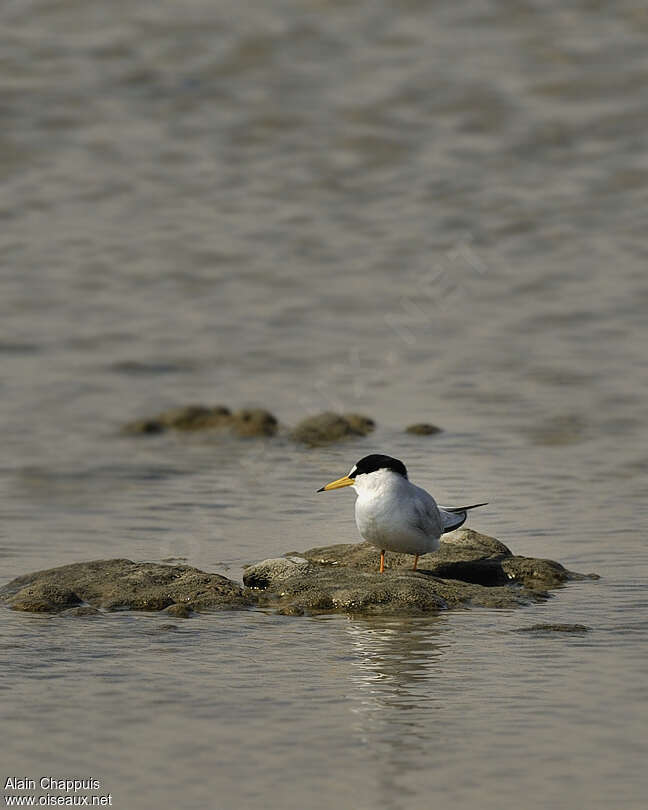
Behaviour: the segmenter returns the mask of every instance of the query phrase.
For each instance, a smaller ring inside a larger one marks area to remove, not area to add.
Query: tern
[[[467,520],[467,511],[487,504],[482,503],[459,507],[440,507],[428,492],[409,481],[407,470],[402,461],[384,454],[371,454],[360,459],[346,475],[321,487],[318,492],[350,486],[356,491],[355,515],[357,527],[362,538],[380,549],[380,573],[384,572],[385,550],[415,555],[413,570],[417,570],[418,556],[440,549],[440,535],[458,528]]]

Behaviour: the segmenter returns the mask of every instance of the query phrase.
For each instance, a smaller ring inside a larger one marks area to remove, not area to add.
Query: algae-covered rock
[[[442,429],[430,423],[416,423],[408,426],[405,430],[405,432],[415,435],[434,435],[442,432]]]
[[[355,413],[343,415],[331,412],[325,412],[302,420],[292,431],[292,436],[297,441],[312,446],[321,445],[356,436],[367,435],[375,426],[374,421],[368,417]]]
[[[162,433],[167,429],[164,424],[155,418],[146,418],[132,421],[123,426],[122,432],[129,435],[154,435]]]
[[[420,556],[418,564],[419,569],[440,577],[460,579],[481,584],[505,584],[509,578],[501,570],[501,559],[513,556],[512,552],[504,544],[491,537],[466,528],[444,535],[439,551]],[[377,569],[379,564],[379,550],[368,542],[354,544],[345,544],[309,549],[301,555],[310,561],[330,565],[343,565],[371,571]],[[412,555],[387,552],[385,560],[386,569],[411,568],[413,561]]]
[[[86,605],[81,605],[77,607],[73,607],[63,611],[61,615],[75,617],[97,617],[102,615],[102,613],[99,609]]]
[[[82,604],[83,599],[63,581],[58,581],[55,578],[40,582],[37,586],[26,586],[16,598],[16,609],[37,613],[53,613],[66,611]],[[3,594],[0,590],[0,599]]]
[[[271,605],[284,615],[301,615],[305,612],[334,611],[358,614],[414,615],[463,606],[510,607],[548,598],[548,589],[561,586],[570,579],[598,578],[594,575],[575,574],[554,561],[515,556],[497,539],[466,529],[460,529],[444,537],[439,551],[419,557],[419,571],[411,571],[413,556],[387,552],[385,574],[378,573],[379,551],[368,543],[335,545],[317,548],[278,559],[265,560],[245,569],[244,587],[220,575],[207,573],[186,565],[167,565],[118,559],[71,564],[18,577],[0,589],[0,600],[15,610],[83,616],[96,614],[100,610],[125,610],[164,611],[175,618],[188,618],[195,611],[217,608]]]
[[[230,409],[222,405],[211,406],[197,405],[189,405],[169,409],[149,418],[136,420],[125,425],[122,431],[130,435],[157,434],[169,429],[184,431],[192,431],[216,429],[227,429],[233,434],[241,437],[264,436],[274,435],[278,428],[278,422],[275,416],[268,411],[260,408],[242,409],[233,413]]]
[[[283,614],[292,611],[333,611],[368,614],[415,615],[466,605],[475,605],[493,607],[509,607],[544,598],[537,592],[508,586],[485,587],[469,583],[441,579],[422,572],[405,569],[391,569],[380,575],[377,569],[370,572],[354,567],[344,567],[273,559],[261,562],[248,568],[244,576],[244,582],[248,587],[260,589],[260,602],[278,607]]]
[[[181,430],[198,430],[224,426],[228,425],[231,418],[231,411],[225,406],[219,405],[212,407],[200,405],[189,405],[170,409],[159,414],[154,419],[166,427]]]
[[[159,611],[176,604],[191,610],[245,606],[253,603],[254,599],[241,586],[218,574],[210,574],[189,566],[152,563],[137,563],[124,559],[111,559],[71,564],[18,577],[0,589],[0,601],[4,601],[14,610],[34,612],[57,613],[82,604],[106,610],[134,610]]]
[[[375,430],[375,421],[371,418],[365,415],[353,412],[349,412],[342,415],[356,434],[361,435],[367,435]]]
[[[551,623],[541,623],[524,627],[516,628],[510,632],[525,633],[571,633],[582,634],[591,631],[591,628],[585,625],[579,624]]]
[[[191,608],[186,604],[178,603],[174,603],[165,609],[165,612],[169,615],[175,618],[181,618],[185,619],[190,618],[193,612]]]
[[[517,583],[531,589],[541,590],[558,586],[569,580],[598,577],[592,574],[585,575],[569,571],[555,561],[515,556],[506,545],[494,538],[469,529],[462,528],[443,536],[439,551],[420,556],[418,563],[418,569],[434,576],[489,586]],[[302,556],[310,561],[328,565],[340,565],[375,571],[379,564],[379,550],[367,542],[350,545],[345,544],[311,549],[303,552]],[[411,566],[413,561],[412,555],[387,552],[385,559],[385,569],[396,569]]]
[[[253,409],[242,409],[234,413],[231,418],[230,426],[233,432],[240,437],[269,436],[273,435],[277,432],[278,424],[276,417],[268,411],[260,408]]]
[[[277,605],[283,614],[292,609],[299,611],[333,610],[360,613],[422,613],[432,610],[470,605],[492,607],[510,607],[548,598],[547,589],[559,586],[568,580],[586,578],[550,561],[514,556],[506,546],[496,539],[468,529],[461,529],[445,536],[439,551],[420,557],[417,572],[412,571],[413,556],[387,552],[385,574],[379,574],[379,550],[369,543],[345,544],[310,549],[287,558],[267,560],[246,568],[244,583],[260,592],[261,601]]]

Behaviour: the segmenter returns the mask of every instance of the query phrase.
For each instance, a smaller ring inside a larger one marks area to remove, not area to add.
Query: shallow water
[[[1,611],[1,776],[97,778],[117,808],[293,807],[418,808],[435,801],[457,808],[640,808],[645,800],[647,695],[645,687],[648,458],[645,442],[648,170],[645,147],[648,112],[648,15],[632,3],[600,4],[430,3],[165,3],[5,2],[0,145],[0,411],[3,421],[1,579],[66,562],[112,556],[158,560],[176,556],[239,580],[244,564],[294,549],[355,540],[351,494],[313,492],[369,451],[388,452],[407,461],[412,478],[446,502],[489,500],[471,524],[524,554],[552,558],[603,579],[568,585],[546,603],[515,611],[471,610],[414,620],[276,616],[260,611],[207,614],[185,622],[154,615],[113,614],[96,619],[46,618]],[[364,411],[379,422],[374,435],[322,450],[298,449],[284,436],[258,443],[197,434],[134,439],[117,435],[121,423],[178,403],[264,404],[286,425],[324,409]],[[548,622],[582,623],[592,630],[581,634],[513,633],[516,628]],[[405,435],[403,426],[423,419],[444,427],[431,439]]]

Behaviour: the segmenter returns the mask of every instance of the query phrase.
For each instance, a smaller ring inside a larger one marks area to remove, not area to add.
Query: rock
[[[379,551],[368,543],[337,545],[312,549],[283,558],[265,560],[245,569],[244,587],[220,575],[203,572],[188,565],[133,562],[125,559],[101,560],[63,566],[18,577],[0,589],[0,600],[15,610],[82,616],[95,615],[101,610],[124,610],[163,611],[172,618],[188,618],[193,611],[258,605],[275,607],[282,615],[297,616],[305,612],[332,611],[361,614],[416,615],[462,606],[510,607],[548,599],[548,589],[560,586],[571,579],[597,578],[593,575],[575,574],[554,561],[516,556],[496,539],[468,529],[461,529],[444,536],[439,552],[419,557],[419,571],[411,571],[413,556],[387,552],[385,574],[378,573]]]
[[[94,617],[103,615],[101,611],[91,606],[81,606],[75,607],[62,611],[61,615],[65,616],[80,617]]]
[[[412,555],[387,553],[385,574],[378,573],[380,551],[368,543],[337,545],[311,549],[290,558],[266,560],[247,568],[244,577],[244,584],[259,591],[261,602],[277,605],[282,613],[295,609],[299,611],[339,611],[361,613],[417,614],[465,605],[496,607],[510,607],[548,598],[547,588],[559,586],[570,579],[585,578],[551,561],[514,556],[508,548],[496,539],[468,529],[461,529],[445,536],[439,551],[419,557],[418,572],[411,571]]]
[[[130,435],[145,434],[158,434],[168,429],[187,430],[196,430],[223,426],[230,423],[231,415],[230,410],[224,406],[216,406],[212,408],[200,405],[190,405],[173,408],[162,412],[154,417],[136,420],[127,424],[122,428],[122,432]]]
[[[547,632],[570,633],[583,633],[591,631],[591,628],[587,626],[579,624],[554,624],[548,623],[546,624],[536,624],[529,626],[514,629],[512,632]]]
[[[375,430],[375,421],[369,417],[365,415],[353,412],[342,414],[342,416],[346,420],[354,432],[359,435],[367,435]]]
[[[434,435],[442,432],[442,429],[429,423],[416,423],[408,426],[405,430],[405,432],[416,435]]]
[[[195,430],[226,426],[231,418],[231,411],[227,407],[220,405],[210,407],[199,405],[190,405],[170,409],[159,414],[154,419],[166,427],[182,430]]]
[[[236,412],[231,419],[231,427],[233,432],[240,437],[265,436],[269,436],[273,435],[277,432],[278,422],[274,415],[268,411],[260,408],[254,409],[243,409]]]
[[[469,529],[460,529],[443,536],[439,551],[419,557],[418,569],[434,576],[488,586],[518,583],[528,588],[541,590],[557,586],[571,579],[598,578],[597,575],[584,575],[569,571],[557,562],[514,556],[508,547],[496,539]],[[379,550],[367,542],[353,545],[338,545],[313,549],[303,552],[303,557],[313,562],[329,565],[343,565],[369,570],[377,570],[379,563]],[[414,561],[412,555],[387,552],[385,562],[386,570],[411,566]]]
[[[227,406],[219,405],[211,407],[200,405],[189,405],[173,408],[162,412],[152,418],[136,420],[124,426],[123,431],[129,435],[156,434],[169,429],[188,431],[215,429],[229,429],[233,434],[243,437],[274,435],[278,428],[277,419],[269,411],[262,409],[241,409],[233,414]]]
[[[272,586],[276,587],[281,585],[284,580],[288,580],[296,574],[306,575],[309,569],[308,561],[282,558],[273,558],[255,564],[246,568],[246,572],[244,576],[244,583],[246,587],[264,590]]]
[[[594,575],[583,575],[568,571],[559,563],[549,560],[512,556],[501,561],[502,570],[509,579],[522,584],[530,588],[547,588],[554,587],[571,579],[598,578]]]
[[[512,552],[501,542],[493,538],[468,529],[460,529],[444,536],[439,551],[419,557],[418,568],[442,577],[463,579],[484,584],[490,583],[493,579],[490,563],[512,556]],[[302,556],[310,561],[330,565],[343,565],[355,567],[365,570],[377,570],[379,562],[379,551],[375,546],[365,543],[314,548],[303,552]],[[387,569],[411,566],[413,562],[412,555],[387,552],[385,564]],[[502,574],[500,578],[502,585],[507,581],[507,577]]]
[[[383,574],[347,567],[278,560],[266,560],[247,569],[243,582],[249,587],[259,588],[262,592],[259,597],[261,604],[275,605],[282,614],[304,611],[333,611],[363,614],[418,615],[467,604],[495,607],[508,607],[540,599],[538,593],[510,587],[485,587],[456,581],[442,580],[424,573],[405,569],[387,571]]]
[[[129,435],[155,435],[164,432],[166,428],[163,423],[155,419],[140,419],[129,423],[123,426],[122,432]]]
[[[292,616],[302,616],[306,613],[303,609],[293,605],[288,605],[278,609],[277,612],[279,615]]]
[[[0,589],[0,601],[6,602],[12,609],[34,612],[57,613],[83,603],[106,610],[134,610],[159,611],[176,604],[188,610],[247,606],[254,602],[254,598],[239,585],[218,574],[210,574],[185,565],[163,565],[156,563],[137,563],[123,559],[111,559],[71,564],[18,577]]]
[[[331,412],[327,412],[304,419],[292,430],[292,436],[297,441],[312,446],[322,445],[354,436],[365,435],[376,427],[374,421],[368,417],[358,414],[352,414],[342,415]]]
[[[54,579],[33,585],[29,582],[22,589],[11,606],[16,605],[15,609],[38,613],[54,613],[66,611],[70,608],[74,608],[80,605],[84,600],[78,596],[74,590],[66,586],[63,581],[59,582]],[[4,589],[0,589],[0,598],[2,598]],[[11,583],[4,587],[9,588]]]
[[[175,603],[167,607],[165,611],[168,615],[177,618],[190,618],[193,612],[191,608],[188,605],[180,603]]]

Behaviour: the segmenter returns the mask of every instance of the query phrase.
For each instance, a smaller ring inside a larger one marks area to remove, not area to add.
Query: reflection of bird
[[[442,534],[460,527],[466,520],[468,510],[487,504],[483,503],[460,507],[439,507],[431,495],[408,480],[406,466],[400,461],[387,455],[373,454],[364,457],[354,465],[347,475],[324,486],[318,492],[352,485],[358,495],[355,506],[356,523],[361,536],[380,550],[380,572],[384,572],[384,560],[385,550],[415,555],[413,570],[416,570],[419,555],[438,550]]]

